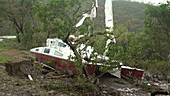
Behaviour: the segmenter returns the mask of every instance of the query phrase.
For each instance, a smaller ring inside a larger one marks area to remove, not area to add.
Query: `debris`
[[[32,81],[33,81],[33,77],[32,79],[31,75],[28,75],[28,78]]]
[[[147,82],[143,82],[144,85],[149,84]]]
[[[133,93],[135,91],[141,90],[138,88],[120,88],[116,90],[123,92],[128,92]]]
[[[149,83],[146,85],[151,86],[151,84]]]
[[[107,91],[103,91],[104,94],[107,94]]]
[[[60,76],[55,76],[51,77],[51,79],[64,78],[72,77],[74,75],[62,75]]]
[[[141,80],[143,76],[144,70],[130,67],[128,66],[121,66],[121,77],[126,78],[124,77],[129,78],[131,78]]]
[[[43,63],[40,63],[36,61],[35,60],[34,64],[39,64],[43,67],[49,68],[50,69],[54,71],[56,70],[50,66]]]

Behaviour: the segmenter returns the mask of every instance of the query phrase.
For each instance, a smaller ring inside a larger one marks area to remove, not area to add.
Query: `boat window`
[[[58,42],[58,46],[62,47],[66,47],[66,45],[64,43]]]
[[[46,48],[45,47],[44,53],[49,53],[50,51],[50,49]]]
[[[39,49],[34,50],[37,51],[39,51]]]
[[[63,54],[62,54],[57,51],[56,52],[55,50],[54,55],[59,56],[63,56]]]
[[[53,41],[51,41],[51,46],[55,46],[55,42]]]

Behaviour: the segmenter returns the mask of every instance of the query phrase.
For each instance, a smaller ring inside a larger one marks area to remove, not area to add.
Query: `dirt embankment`
[[[28,77],[26,77],[30,74],[34,79],[42,75],[40,75],[41,73],[33,68],[33,64],[34,56],[32,56],[29,52],[14,50],[16,49],[2,49],[4,50],[0,50],[0,55],[6,58],[10,59],[10,62],[8,62],[4,64],[0,64],[0,96],[30,96],[37,95],[41,96],[41,94],[46,94],[44,90],[37,84],[40,84],[39,80],[37,78],[37,81],[33,82],[29,81]]]
[[[6,72],[7,71],[9,75],[14,76],[16,76],[20,78],[27,78],[28,75],[30,75],[34,77],[35,79],[38,75],[39,74],[41,73],[39,72],[33,68],[33,66],[34,56],[28,52],[24,51],[19,51],[14,49],[8,50],[10,49],[6,50],[8,49],[1,51],[0,53],[7,58],[11,60],[10,62],[5,63],[6,68]]]

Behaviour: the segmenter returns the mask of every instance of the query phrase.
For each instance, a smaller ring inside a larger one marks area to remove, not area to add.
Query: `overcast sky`
[[[156,5],[159,3],[166,3],[168,1],[170,1],[170,0],[131,0],[133,1],[137,1],[147,3],[157,4]]]

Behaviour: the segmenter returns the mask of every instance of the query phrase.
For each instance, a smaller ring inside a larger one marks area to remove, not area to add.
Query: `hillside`
[[[144,27],[144,10],[146,9],[146,5],[142,3],[136,2],[122,1],[118,0],[120,1],[113,1],[113,14],[114,22],[116,22],[119,26],[119,24],[128,23],[126,22],[131,21],[131,22],[127,24],[129,25],[127,27],[129,32],[135,32]],[[104,20],[104,2],[103,0],[99,0],[99,5],[97,19],[95,21],[95,26],[97,27],[102,26],[103,29],[105,25]]]
[[[115,22],[118,22],[118,24],[122,24],[128,22],[130,20],[132,20],[132,22],[128,24],[128,28],[130,32],[135,32],[139,30],[141,27],[142,29],[144,25],[143,22],[144,18],[144,14],[143,12],[146,8],[145,4],[136,2],[122,1],[118,0],[120,1],[113,1],[113,8],[114,18]],[[10,22],[6,19],[2,18],[4,14],[0,14],[1,18],[0,19],[0,35],[11,35],[15,34],[15,29],[13,25],[12,27]],[[103,29],[104,27],[104,0],[99,0],[99,4],[98,13],[97,19],[95,19],[95,26],[99,28],[101,28],[101,25]],[[88,6],[89,7],[85,9],[87,9],[90,7]]]

